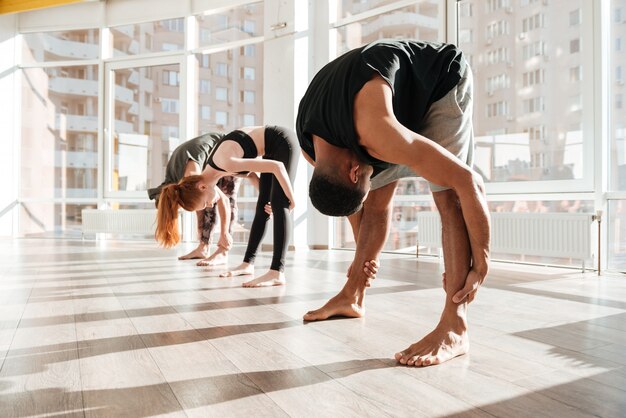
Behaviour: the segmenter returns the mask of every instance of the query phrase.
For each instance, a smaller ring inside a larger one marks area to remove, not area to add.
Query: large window
[[[408,7],[405,2],[379,0],[361,1],[337,1],[334,13],[338,20],[331,25],[331,36],[335,37],[335,56],[381,38],[411,38],[429,41],[442,41],[444,34],[441,27],[441,12],[438,2],[418,0]],[[431,203],[422,201],[416,196],[428,194],[428,184],[421,179],[415,178],[401,180],[395,195],[390,239],[386,243],[385,250],[415,252],[416,222],[415,213],[424,210],[431,210]],[[346,220],[335,219],[334,247],[351,248],[355,245],[352,231]]]
[[[170,153],[183,141],[208,131],[227,132],[243,125],[263,123],[263,2],[253,1],[227,10],[207,10],[194,18],[198,24],[187,27],[185,17],[110,26],[104,43],[99,28],[22,34],[22,128],[20,188],[20,234],[76,234],[80,225],[80,209],[90,207],[121,207],[121,201],[128,207],[153,207],[153,203],[147,201],[146,189],[161,184]],[[237,238],[247,237],[246,227],[252,221],[253,211],[241,210]],[[256,192],[253,187],[245,183],[241,190],[243,206],[254,204]],[[188,57],[196,57],[197,67],[183,65]],[[197,44],[187,46],[186,41],[195,37]],[[198,108],[187,108],[193,102]]]
[[[626,93],[623,77],[622,68],[626,68],[626,55],[621,44],[626,34],[626,16],[623,11],[626,10],[626,0],[611,0],[610,5],[611,22],[609,31],[611,42],[615,46],[609,53],[608,89],[609,95],[609,136],[610,140],[609,155],[609,185],[612,199],[609,203],[607,220],[609,240],[608,255],[608,268],[626,271],[626,192],[626,150],[626,110],[623,103],[623,98]]]
[[[464,0],[459,3],[460,11],[459,25],[461,31],[470,31],[477,35],[470,43],[461,38],[459,44],[472,66],[475,86],[488,85],[488,89],[474,88],[474,130],[476,142],[475,167],[490,185],[490,192],[510,192],[512,187],[520,191],[563,191],[563,181],[569,182],[569,190],[591,191],[592,181],[590,169],[593,153],[585,151],[593,150],[593,91],[589,88],[592,77],[592,51],[584,48],[589,44],[590,24],[584,25],[585,2],[581,0],[518,3],[512,1],[504,7],[490,7],[490,14],[471,14],[468,10],[478,8],[480,0]],[[533,188],[524,190],[519,183],[533,182]],[[510,82],[505,83],[502,74],[506,74]],[[486,34],[479,29],[487,27]],[[514,186],[503,184],[517,182]]]

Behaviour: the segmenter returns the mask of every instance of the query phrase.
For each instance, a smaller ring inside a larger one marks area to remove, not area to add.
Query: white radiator
[[[109,233],[135,235],[154,235],[156,226],[156,209],[120,209],[116,210],[110,209],[82,209],[82,234],[101,233]]]
[[[491,253],[497,253],[570,258],[584,260],[592,257],[592,230],[593,215],[577,213],[491,213]],[[441,248],[441,224],[438,212],[419,212],[417,216],[418,236],[418,247]]]

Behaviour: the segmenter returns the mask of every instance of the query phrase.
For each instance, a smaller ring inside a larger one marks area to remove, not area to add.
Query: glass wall
[[[491,1],[464,0],[459,3],[459,45],[473,68],[474,84],[474,129],[476,140],[475,168],[488,183],[569,180],[580,180],[584,178],[586,161],[583,144],[593,142],[592,130],[592,95],[586,94],[585,86],[592,81],[593,55],[588,46],[588,25],[584,24],[584,0],[516,1],[511,0]],[[553,191],[563,191],[556,184]]]
[[[441,29],[441,7],[438,1],[419,0],[408,6],[403,2],[384,0],[352,1],[345,0],[336,2],[334,12],[339,19],[332,24],[331,35],[335,40],[335,57],[347,51],[381,38],[410,38],[428,41],[442,41],[444,34]],[[431,204],[418,197],[429,194],[428,184],[420,178],[400,180],[395,196],[390,237],[385,246],[385,250],[394,251],[415,252],[415,242],[416,226],[415,213],[422,210],[430,210]],[[340,248],[354,248],[354,239],[350,225],[346,220],[337,218],[334,221],[334,246]]]
[[[626,137],[625,133],[626,109],[624,102],[626,91],[624,87],[626,66],[626,0],[611,0],[609,12],[610,25],[609,34],[610,45],[609,50],[609,69],[608,75],[609,89],[609,136],[610,140],[609,155],[609,187],[614,197],[609,201],[607,223],[609,243],[608,250],[608,268],[621,271],[626,271],[626,194],[622,193],[626,190]]]
[[[22,63],[22,129],[20,191],[21,208],[19,230],[21,235],[74,235],[80,225],[80,209],[87,207],[155,207],[147,198],[146,189],[162,183],[167,162],[173,150],[185,140],[210,131],[227,132],[240,126],[263,125],[263,2],[253,1],[231,9],[209,10],[195,17],[198,24],[193,26],[199,49],[185,49],[186,18],[178,18],[112,26],[105,45],[101,45],[100,28],[23,34]],[[245,240],[254,212],[256,189],[245,181],[240,190],[242,208],[239,212],[238,239]],[[194,96],[197,109],[187,109],[181,98]],[[183,68],[186,56],[196,57],[196,69]]]

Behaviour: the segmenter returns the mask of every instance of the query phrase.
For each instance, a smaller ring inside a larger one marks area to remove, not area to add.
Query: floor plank
[[[469,311],[472,352],[440,366],[421,369],[399,366],[392,357],[432,329],[439,317],[444,295],[441,285],[442,264],[438,258],[415,258],[409,255],[384,254],[377,279],[366,293],[366,318],[303,323],[302,314],[320,306],[342,288],[353,253],[346,251],[290,252],[287,261],[287,286],[258,289],[241,288],[247,277],[218,278],[226,267],[198,268],[193,261],[178,261],[175,256],[189,247],[163,251],[150,242],[42,240],[0,240],[0,253],[4,268],[0,275],[0,416],[194,416],[472,417],[614,417],[626,411],[626,279],[621,275],[594,276],[573,270],[524,265],[496,264]],[[266,270],[272,255],[263,251],[257,259],[258,272]],[[235,247],[228,264],[239,264],[244,247]]]

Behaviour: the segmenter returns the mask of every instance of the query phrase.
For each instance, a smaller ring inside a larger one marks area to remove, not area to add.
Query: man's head
[[[360,162],[354,158],[334,161],[327,160],[323,161],[317,160],[315,169],[312,176],[309,188],[309,195],[314,207],[324,214],[330,216],[347,216],[357,212],[361,209],[363,202],[366,198],[370,188],[370,177],[373,170],[371,166]]]

